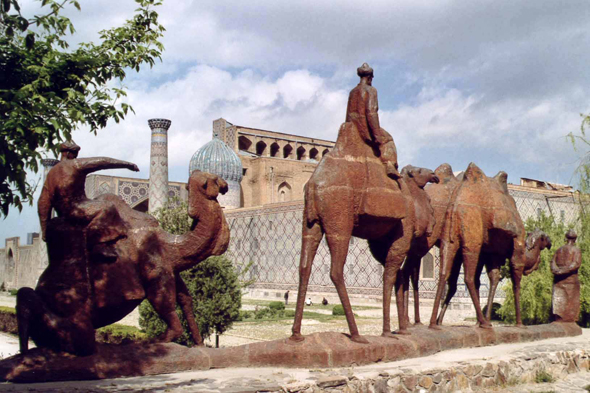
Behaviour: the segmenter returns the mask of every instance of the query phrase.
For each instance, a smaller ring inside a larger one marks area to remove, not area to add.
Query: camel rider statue
[[[51,218],[52,208],[56,211],[57,215],[73,225],[84,225],[87,229],[87,246],[91,259],[96,258],[102,261],[116,260],[117,256],[113,244],[119,239],[125,237],[125,229],[120,217],[111,201],[97,199],[88,199],[85,192],[85,181],[88,174],[105,169],[126,168],[135,172],[139,171],[138,167],[132,163],[105,157],[77,158],[80,147],[72,142],[65,142],[60,145],[61,157],[60,162],[51,169],[47,175],[38,204],[38,210],[43,240],[46,241],[48,223]]]
[[[359,84],[351,91],[349,96],[346,117],[346,122],[352,122],[357,127],[358,131],[367,144],[376,147],[380,154],[380,158],[385,166],[388,176],[395,180],[401,177],[398,171],[397,153],[395,144],[391,135],[385,130],[381,128],[379,123],[377,90],[372,86],[373,70],[366,62],[361,67],[357,68],[357,73],[360,78]]]

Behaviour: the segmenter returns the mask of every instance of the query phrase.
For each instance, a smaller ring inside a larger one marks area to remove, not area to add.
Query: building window
[[[247,172],[247,168],[243,168],[243,176],[246,176]]]
[[[305,160],[306,158],[306,149],[302,146],[300,146],[297,150],[297,160]]]
[[[422,259],[421,268],[421,278],[424,279],[429,280],[433,280],[434,278],[434,258],[431,253],[427,253]]]
[[[240,136],[238,139],[238,142],[239,150],[246,151],[250,151],[250,150],[252,143],[248,138],[244,136]]]
[[[322,152],[322,157],[329,153],[329,151],[330,150],[326,149]]]
[[[293,147],[289,144],[288,144],[284,146],[283,151],[283,158],[291,158],[292,153],[293,149]]]
[[[318,155],[319,153],[317,149],[316,148],[312,148],[309,153],[309,158],[312,160],[316,160],[318,159]]]

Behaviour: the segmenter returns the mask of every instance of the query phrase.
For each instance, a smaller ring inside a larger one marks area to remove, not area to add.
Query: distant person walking
[[[288,289],[284,294],[284,297],[285,305],[288,305],[289,291]]]
[[[323,296],[322,304],[323,306],[327,306],[328,304],[328,300],[324,297]]]

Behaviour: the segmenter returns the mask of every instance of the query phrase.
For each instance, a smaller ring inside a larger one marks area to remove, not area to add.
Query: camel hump
[[[506,194],[507,193],[508,193],[507,181],[507,177],[508,177],[507,173],[503,171],[500,171],[494,178],[500,185]]]
[[[451,165],[447,163],[444,163],[435,169],[435,175],[439,177],[440,181],[444,183],[450,180],[456,180],[456,179],[453,173]]]
[[[483,181],[486,177],[484,172],[475,164],[471,162],[466,170],[463,174],[463,181],[466,182],[466,181],[473,182],[479,182]]]

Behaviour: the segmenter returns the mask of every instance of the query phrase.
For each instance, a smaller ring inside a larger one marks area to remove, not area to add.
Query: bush
[[[295,310],[285,310],[284,316],[288,318],[294,318],[295,316]]]
[[[118,324],[114,324],[97,329],[96,334],[96,341],[102,343],[124,345],[126,344],[147,341],[147,335],[141,331],[136,327]]]
[[[530,219],[526,221],[525,226],[527,231],[533,231],[536,227],[540,229],[550,236],[552,243],[552,249],[541,251],[541,260],[538,270],[532,273],[528,276],[523,276],[521,283],[521,313],[523,324],[529,325],[549,323],[551,315],[551,304],[552,298],[553,276],[550,269],[550,264],[553,253],[564,244],[564,237],[567,229],[563,223],[555,223],[551,217],[550,218],[543,214],[536,220]],[[506,298],[504,303],[497,312],[504,322],[511,323],[515,323],[515,314],[514,297],[511,280],[507,279],[503,287],[506,294]]]
[[[16,296],[18,291],[17,289],[10,289],[9,292],[11,296]]]
[[[15,309],[8,307],[0,307],[0,331],[13,334],[18,334],[18,327]]]
[[[203,339],[208,338],[214,331],[221,334],[228,330],[240,316],[241,300],[241,287],[236,273],[230,260],[225,257],[211,257],[188,270],[180,274],[186,284],[193,299],[193,307],[196,320]],[[148,301],[144,301],[140,306],[140,325],[146,332],[149,337],[154,337],[164,332],[168,326],[158,316]],[[178,305],[176,310],[184,328],[184,334],[174,342],[189,346],[194,345],[188,329],[188,325]]]
[[[499,309],[503,306],[499,303],[493,302],[492,305],[491,320],[494,321],[501,321],[502,319],[501,315],[498,313]],[[482,310],[484,317],[487,313],[487,303]]]
[[[279,301],[272,301],[274,302],[270,302],[268,307],[272,310],[281,311],[281,310],[285,310],[285,305],[283,302]]]
[[[345,315],[345,313],[344,309],[342,305],[337,305],[333,307],[332,311],[332,315],[337,316],[341,316]]]
[[[537,372],[536,376],[535,377],[535,382],[538,383],[550,383],[554,382],[554,378],[551,374],[544,370]]]

